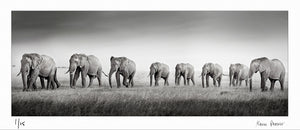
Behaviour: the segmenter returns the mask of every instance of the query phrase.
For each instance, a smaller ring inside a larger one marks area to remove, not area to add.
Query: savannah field
[[[38,88],[37,91],[22,92],[22,82],[21,77],[15,77],[20,69],[13,66],[11,76],[12,116],[288,116],[288,81],[286,79],[284,91],[280,91],[279,81],[277,82],[274,91],[260,92],[260,83],[259,74],[255,74],[253,85],[253,91],[249,93],[249,87],[246,87],[244,81],[241,86],[229,87],[229,77],[223,76],[221,87],[213,87],[211,78],[209,88],[201,88],[200,72],[196,72],[195,77],[196,86],[174,86],[174,73],[171,72],[169,80],[170,86],[163,86],[163,80],[160,81],[160,86],[156,87],[149,87],[149,81],[148,72],[137,72],[134,79],[136,85],[130,89],[123,86],[120,88],[116,88],[115,76],[113,74],[113,89],[109,88],[107,77],[102,76],[102,87],[97,86],[98,81],[94,79],[94,85],[90,88],[82,88],[80,77],[77,83],[76,89],[69,88],[69,75],[64,73],[68,70],[64,68],[58,68],[58,79],[62,87],[52,90],[41,89],[39,78],[37,81]],[[268,80],[267,87],[271,86]]]

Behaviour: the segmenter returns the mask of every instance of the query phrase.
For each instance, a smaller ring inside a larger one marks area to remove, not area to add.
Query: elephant
[[[223,73],[223,69],[219,64],[207,63],[203,65],[202,70],[202,75],[201,73],[202,79],[202,85],[203,89],[205,87],[204,82],[204,78],[206,75],[206,86],[209,87],[209,75],[212,79],[213,77],[213,85],[216,86],[217,86],[216,81],[218,82],[218,87],[222,86],[221,85],[221,82]]]
[[[248,76],[249,69],[246,65],[238,63],[234,64],[231,64],[229,68],[229,75],[230,81],[229,86],[233,85],[234,86],[238,84],[239,81],[239,86],[241,86],[241,83],[244,79],[245,81],[246,87],[248,84],[248,78],[249,74]]]
[[[119,88],[121,86],[120,81],[120,75],[124,76],[123,77],[123,85],[127,87],[128,87],[130,84],[132,88],[134,86],[134,82],[133,79],[136,72],[136,66],[135,62],[131,60],[126,57],[113,57],[112,55],[110,59],[111,67],[109,74],[109,82],[110,88],[112,88],[111,79],[112,74],[115,72],[116,72],[116,77],[117,87]],[[126,81],[129,80],[128,82]]]
[[[90,81],[88,87],[90,87],[93,83],[93,81],[96,77],[98,80],[99,86],[101,86],[101,79],[102,73],[106,76],[107,76],[102,70],[102,66],[99,60],[96,56],[92,55],[78,54],[76,53],[72,55],[69,60],[69,70],[65,73],[68,73],[69,71],[70,77],[70,87],[73,88],[73,85],[75,89],[76,83],[79,77],[80,72],[81,73],[82,83],[82,87],[86,88],[86,77],[89,76]]]
[[[194,78],[194,68],[191,64],[187,63],[180,63],[176,65],[175,70],[175,83],[176,85],[180,85],[180,81],[181,75],[184,79],[184,85],[187,85],[185,84],[189,85],[190,80],[192,81],[193,85],[195,85]]]
[[[160,85],[158,83],[161,77],[162,78],[166,81],[164,83],[165,87],[167,85],[168,87],[169,83],[168,81],[169,73],[170,73],[169,70],[169,66],[163,63],[157,62],[153,63],[152,63],[150,67],[150,73],[149,71],[150,81],[150,86],[152,86],[152,82],[153,76],[154,74],[155,80],[155,86],[156,86]]]
[[[285,72],[285,68],[283,64],[280,60],[276,59],[269,60],[269,59],[265,57],[260,57],[262,58],[257,58],[251,61],[250,66],[249,73],[250,91],[252,91],[252,78],[253,74],[258,72],[259,70],[261,77],[261,91],[267,91],[267,87],[265,86],[267,79],[269,79],[271,83],[271,85],[270,90],[273,91],[275,82],[278,80],[279,80],[281,87],[282,92],[284,89]]]
[[[55,86],[55,83],[58,89],[61,86],[57,79],[57,69],[56,65],[54,61],[51,57],[44,55],[40,55],[36,53],[29,53],[27,54],[23,54],[21,61],[21,68],[19,73],[18,74],[18,75],[22,74],[23,87],[23,91],[26,91],[32,88],[33,86],[33,89],[36,89],[36,83],[37,77],[39,77],[41,81],[41,85],[43,89],[44,87],[44,79],[47,79],[47,90],[50,86],[51,84],[53,90]]]

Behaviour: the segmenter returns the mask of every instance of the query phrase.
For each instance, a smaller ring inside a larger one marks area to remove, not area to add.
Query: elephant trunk
[[[201,77],[202,79],[202,87],[204,88],[205,87],[204,84],[204,78],[205,76],[203,72]]]
[[[249,81],[250,91],[252,91],[252,79],[253,78],[249,79]]]
[[[150,74],[150,86],[152,86],[153,74]]]
[[[109,82],[110,88],[112,88],[111,81],[111,77],[114,72],[115,71],[111,69],[109,73]]]
[[[254,68],[251,69],[250,67],[249,73],[249,77],[248,75],[249,79],[248,77],[249,81],[250,91],[252,91],[252,77],[254,73],[252,70]]]
[[[70,85],[71,89],[73,85],[73,79],[74,81],[73,76],[75,74],[72,73],[70,73]]]
[[[179,78],[179,73],[177,69],[175,73],[175,85],[179,85],[179,79],[178,76]]]
[[[233,75],[230,69],[229,74],[229,80],[230,78],[229,86],[231,86],[232,82],[232,77]]]
[[[149,72],[150,80],[150,86],[152,86],[153,76],[155,72],[154,73],[154,69],[150,69],[150,74]]]
[[[76,69],[76,65],[74,65],[70,64],[69,68],[68,72],[69,70],[70,78],[70,86],[72,89],[73,86],[73,84],[74,80],[73,82],[74,78],[74,72]]]
[[[22,76],[23,86],[23,90],[24,92],[27,88],[27,81],[28,83],[27,78],[28,80],[26,73],[24,72],[22,72]]]

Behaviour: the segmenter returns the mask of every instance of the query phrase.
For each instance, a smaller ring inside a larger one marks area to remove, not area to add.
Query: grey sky
[[[104,71],[108,72],[109,66],[109,60],[110,56],[125,56],[135,61],[137,65],[138,70],[148,70],[151,63],[158,61],[168,64],[172,70],[177,63],[188,62],[195,66],[195,70],[200,70],[203,64],[207,62],[219,63],[223,67],[224,71],[228,70],[229,64],[238,62],[249,65],[253,58],[265,56],[269,58],[277,58],[282,60],[287,69],[288,49],[288,13],[285,11],[268,11],[260,12],[252,11],[244,12],[236,11],[232,12],[228,11],[216,11],[212,12],[202,11],[183,11],[155,12],[151,11],[143,12],[122,11],[110,12],[105,11],[89,12],[12,12],[12,64],[19,66],[22,53],[35,52],[48,55],[54,58],[58,66],[68,66],[68,60],[73,53],[81,53],[92,54],[98,57],[103,65]]]

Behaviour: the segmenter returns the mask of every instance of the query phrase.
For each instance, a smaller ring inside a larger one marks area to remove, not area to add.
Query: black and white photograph
[[[300,129],[300,112],[299,81],[300,11],[297,2],[280,0],[150,0],[90,0],[80,1],[63,0],[57,1],[49,0],[3,1],[0,11],[0,48],[1,62],[0,81],[1,85],[0,98],[0,129],[119,129],[134,130],[145,129],[149,130],[156,129],[194,129]]]
[[[12,11],[12,79],[11,83],[12,99],[12,116],[288,116],[288,15],[288,11]]]

